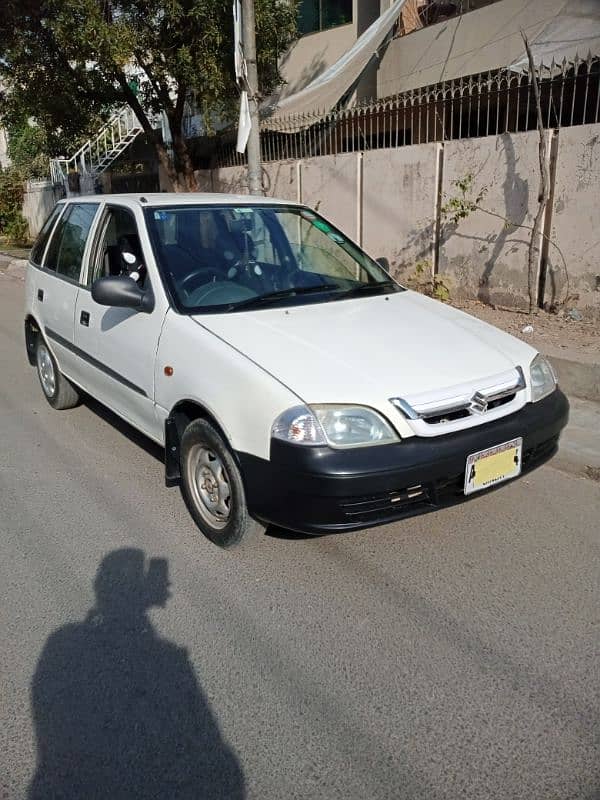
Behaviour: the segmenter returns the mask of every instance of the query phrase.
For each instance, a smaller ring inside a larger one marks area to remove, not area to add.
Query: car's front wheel
[[[243,483],[239,469],[226,443],[218,431],[206,419],[197,419],[187,426],[181,439],[181,470],[183,495],[192,517],[203,534],[216,545],[225,548],[248,544],[257,538],[264,528],[250,516],[246,503]]]
[[[77,390],[59,370],[57,364],[41,335],[37,337],[36,350],[36,364],[38,377],[44,394],[51,406],[58,410],[62,410],[74,407],[80,402],[80,396]]]

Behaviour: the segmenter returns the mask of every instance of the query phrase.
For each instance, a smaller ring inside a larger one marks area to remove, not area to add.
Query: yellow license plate
[[[522,438],[518,438],[467,456],[464,490],[465,495],[488,488],[494,485],[518,476],[521,471],[522,447]]]

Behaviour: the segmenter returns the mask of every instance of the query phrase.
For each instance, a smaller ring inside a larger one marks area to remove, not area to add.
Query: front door
[[[143,288],[159,281],[146,270],[147,254],[143,252],[136,220],[131,210],[117,206],[107,206],[98,227],[97,237],[92,252],[86,285],[81,287],[77,299],[75,313],[75,345],[87,359],[87,387],[91,394],[132,424],[157,441],[162,442],[163,433],[154,413],[154,365],[158,342],[167,306],[159,286],[154,286],[155,306],[151,313],[138,312],[131,309],[108,307],[95,303],[91,294],[91,286],[98,277],[134,272]]]

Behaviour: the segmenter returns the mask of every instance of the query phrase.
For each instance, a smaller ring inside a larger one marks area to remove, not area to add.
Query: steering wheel
[[[199,287],[192,293],[188,295],[188,302],[190,306],[211,305],[221,305],[238,302],[257,296],[256,292],[249,288],[231,281],[218,281],[209,283]]]
[[[189,294],[197,287],[207,283],[219,277],[217,271],[210,267],[201,267],[192,271],[178,283],[178,288]]]
[[[315,282],[315,275],[300,269],[297,269],[292,272],[286,274],[285,288],[297,288],[318,286],[319,282]],[[328,283],[323,276],[319,276],[323,284]]]

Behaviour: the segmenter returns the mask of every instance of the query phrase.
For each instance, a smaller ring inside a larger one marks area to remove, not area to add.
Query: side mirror
[[[390,271],[390,265],[389,261],[387,257],[380,257],[376,259],[376,261],[385,271],[389,273]]]
[[[151,289],[142,290],[133,279],[127,276],[111,276],[99,278],[92,286],[91,292],[93,300],[98,304],[107,306],[131,308],[141,312],[150,313],[154,307],[154,297]]]

